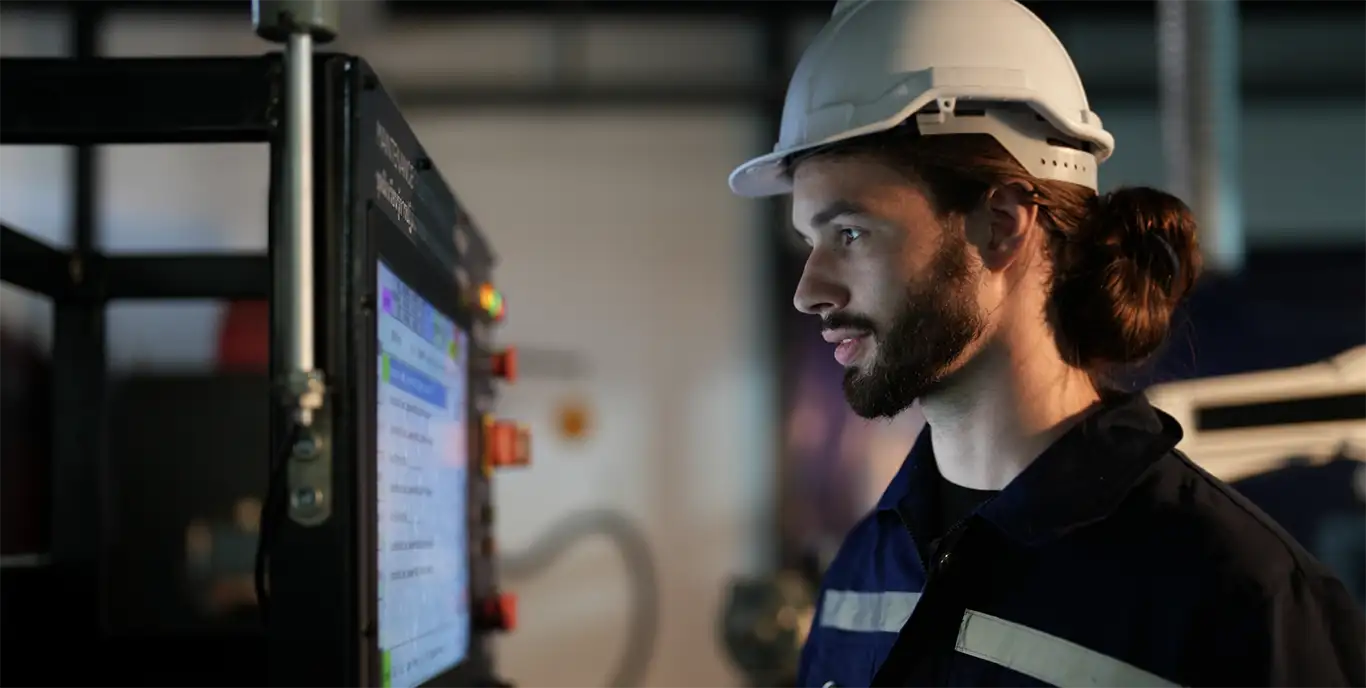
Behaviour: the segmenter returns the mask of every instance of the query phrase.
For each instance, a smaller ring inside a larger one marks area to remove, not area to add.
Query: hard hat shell
[[[740,165],[729,177],[731,189],[740,196],[757,197],[791,192],[791,182],[784,176],[783,160],[793,154],[914,122],[921,135],[976,133],[993,135],[1034,177],[1073,182],[1096,190],[1096,167],[1113,153],[1114,139],[1090,108],[1079,76],[1063,45],[1039,18],[1014,0],[840,0],[828,22],[800,59],[786,94],[779,140],[773,152]]]

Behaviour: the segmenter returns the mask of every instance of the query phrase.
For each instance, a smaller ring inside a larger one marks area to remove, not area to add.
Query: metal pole
[[[287,127],[285,139],[288,174],[288,191],[283,200],[287,207],[287,235],[292,266],[289,296],[290,330],[286,364],[288,372],[308,375],[314,371],[314,262],[312,232],[314,219],[313,130],[313,72],[312,68],[313,40],[309,33],[291,32],[288,38],[285,56],[287,68]],[[301,406],[298,410],[300,425],[311,425],[311,409]]]
[[[785,526],[789,514],[790,488],[787,483],[788,465],[783,439],[786,361],[784,357],[782,303],[787,297],[782,293],[787,285],[780,284],[781,262],[786,259],[780,238],[787,236],[783,229],[788,221],[787,202],[781,197],[767,199],[762,205],[762,231],[754,233],[759,263],[754,271],[753,286],[761,292],[759,318],[765,331],[763,344],[772,355],[768,357],[773,363],[767,373],[772,383],[765,392],[776,409],[770,434],[773,490],[768,522],[762,523],[760,533],[763,539],[771,539],[771,549],[763,554],[756,571],[779,571],[791,564],[793,557]],[[789,75],[788,70],[791,23],[784,20],[779,12],[769,10],[760,17],[763,96],[759,103],[761,122],[760,139],[766,143],[779,140],[783,107],[782,93]]]
[[[326,418],[326,380],[315,360],[315,268],[314,242],[318,234],[314,213],[314,42],[324,43],[337,37],[341,3],[336,0],[256,0],[253,4],[253,19],[258,36],[285,45],[284,82],[286,121],[279,140],[272,143],[272,158],[280,163],[272,171],[281,182],[281,193],[272,188],[272,198],[282,206],[272,210],[281,221],[280,233],[272,232],[271,251],[282,251],[286,258],[274,300],[287,302],[282,366],[273,364],[272,369],[282,372],[281,386],[291,424],[286,431],[292,446],[287,464],[272,464],[271,494],[278,494],[278,483],[287,491],[289,519],[303,526],[320,526],[330,518],[333,486],[330,449],[330,428]],[[283,479],[277,472],[284,465]]]
[[[1161,119],[1164,155],[1169,189],[1189,202],[1201,227],[1201,242],[1207,266],[1218,272],[1235,272],[1242,267],[1246,248],[1241,207],[1240,158],[1240,93],[1237,3],[1231,0],[1210,0],[1204,3],[1187,0],[1158,0],[1158,34]]]
[[[73,147],[72,190],[74,208],[72,249],[64,278],[70,289],[60,289],[53,298],[51,427],[49,556],[36,562],[53,564],[52,579],[58,587],[51,600],[53,616],[65,618],[77,646],[95,638],[108,624],[109,547],[117,524],[110,511],[115,484],[110,481],[106,443],[107,419],[106,396],[107,385],[106,306],[100,279],[88,268],[99,259],[99,228],[100,157],[91,145]],[[98,3],[80,3],[71,10],[72,59],[80,63],[99,59],[100,34],[106,15]]]
[[[325,397],[325,384],[321,372],[315,369],[314,259],[313,246],[314,235],[313,66],[313,42],[328,42],[336,37],[340,19],[340,3],[335,0],[256,0],[253,4],[253,18],[257,34],[270,41],[285,44],[286,125],[283,133],[284,185],[283,242],[289,261],[285,293],[275,296],[287,301],[288,327],[284,366],[284,384],[293,422],[306,431],[312,426],[315,412],[321,407]],[[318,438],[308,432],[303,432],[295,453],[316,453]]]

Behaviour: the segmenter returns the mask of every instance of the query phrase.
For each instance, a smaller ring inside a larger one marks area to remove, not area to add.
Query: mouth
[[[841,330],[828,330],[823,333],[823,337],[827,342],[835,344],[834,357],[841,366],[847,367],[857,360],[869,346],[871,342],[871,334],[865,331],[843,329]]]

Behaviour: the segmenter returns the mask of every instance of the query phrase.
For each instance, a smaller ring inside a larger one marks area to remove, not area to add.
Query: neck
[[[1073,426],[1099,398],[1086,373],[1064,364],[1049,339],[1015,346],[999,341],[989,343],[955,374],[944,388],[922,399],[923,412],[932,431],[932,447],[941,476],[955,484],[978,490],[1001,490],[1057,439]]]

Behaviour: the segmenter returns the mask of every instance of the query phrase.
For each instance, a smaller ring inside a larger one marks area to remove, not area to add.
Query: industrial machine
[[[1360,604],[1366,605],[1366,345],[1345,351],[1328,360],[1303,366],[1171,383],[1150,388],[1148,395],[1153,404],[1175,416],[1186,432],[1178,448],[1203,468],[1229,484],[1275,520],[1308,551],[1333,569]]]
[[[110,646],[110,557],[121,537],[116,524],[104,518],[119,486],[106,475],[103,308],[118,298],[268,298],[271,305],[270,389],[258,401],[269,412],[270,442],[238,469],[267,473],[259,513],[239,515],[257,533],[253,593],[264,623],[264,680],[271,685],[497,685],[487,637],[515,625],[515,602],[500,591],[494,557],[492,483],[495,470],[528,464],[530,439],[524,426],[493,417],[498,381],[512,383],[517,371],[515,351],[494,349],[493,330],[506,312],[493,281],[494,254],[363,58],[313,51],[337,35],[338,2],[255,2],[256,33],[286,46],[283,53],[244,58],[174,59],[4,59],[2,143],[90,146],[109,144],[269,142],[270,146],[269,251],[263,256],[100,254],[87,234],[63,252],[4,227],[3,280],[54,299],[58,315],[54,334],[55,406],[62,425],[54,452],[52,570],[79,571],[58,593],[93,606],[91,649]],[[165,680],[141,660],[138,679],[100,674],[98,661],[83,680],[109,684]],[[193,551],[216,531],[206,526],[186,540]],[[177,681],[203,683],[225,680],[182,673]],[[156,652],[156,641],[143,637],[138,652]]]
[[[1230,483],[1277,468],[1291,457],[1297,461],[1323,463],[1338,457],[1360,457],[1366,461],[1366,346],[1350,349],[1328,360],[1297,367],[1175,382],[1154,386],[1146,392],[1151,403],[1175,417],[1186,433],[1178,448],[1215,476]]]

